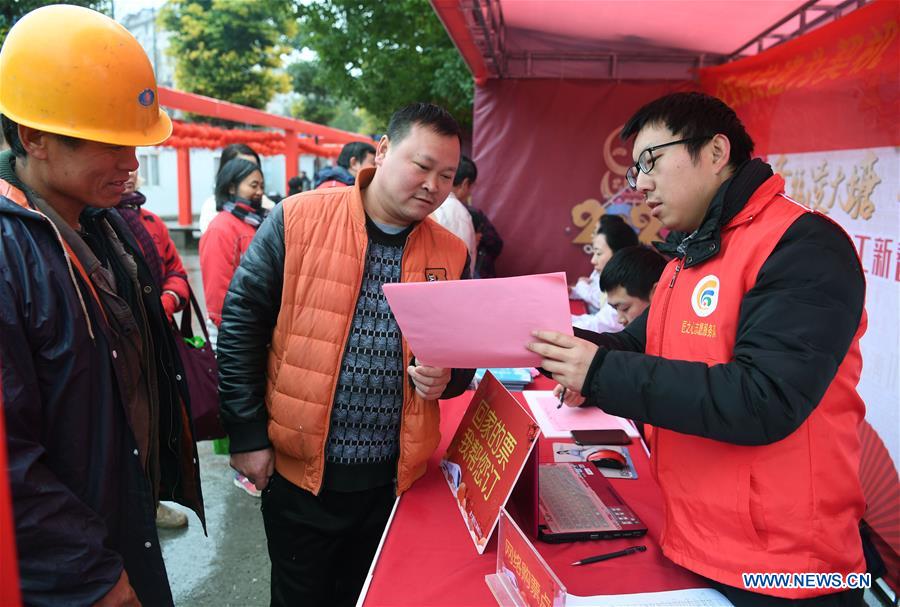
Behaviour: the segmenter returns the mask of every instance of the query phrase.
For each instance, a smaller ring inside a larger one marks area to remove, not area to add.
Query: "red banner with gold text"
[[[522,406],[488,370],[479,385],[441,463],[442,470],[479,554],[483,553],[497,523],[500,512],[506,503],[536,442],[539,432],[538,426]]]
[[[900,3],[895,0],[877,0],[828,25],[750,58],[701,70],[701,86],[705,91],[722,99],[737,111],[757,145],[757,154],[788,153],[882,147],[900,144],[900,31]]]

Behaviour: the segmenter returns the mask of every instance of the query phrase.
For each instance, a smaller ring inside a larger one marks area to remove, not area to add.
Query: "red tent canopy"
[[[690,78],[694,68],[723,62],[741,51],[741,55],[752,54],[797,33],[803,33],[832,15],[850,10],[863,3],[856,0],[841,2],[818,0],[692,0],[688,2],[664,0],[476,0],[467,3],[455,0],[432,0],[433,6],[477,81],[482,84],[487,78]],[[747,49],[741,48],[765,32],[764,42]]]

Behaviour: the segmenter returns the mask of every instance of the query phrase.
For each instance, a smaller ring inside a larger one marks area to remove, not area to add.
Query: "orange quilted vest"
[[[322,485],[325,460],[325,450],[337,380],[361,285],[368,242],[361,191],[371,182],[375,170],[360,171],[355,186],[310,191],[283,201],[285,250],[284,279],[280,311],[273,334],[268,361],[266,403],[269,414],[268,432],[276,453],[276,470],[294,484],[318,495]],[[440,442],[438,401],[424,401],[405,381],[400,431],[397,489],[399,495],[425,472],[426,461]],[[467,251],[461,240],[428,218],[412,229],[403,252],[401,282],[426,281],[426,269],[432,278],[459,279],[465,266]],[[404,339],[403,354],[405,361],[413,358]]]

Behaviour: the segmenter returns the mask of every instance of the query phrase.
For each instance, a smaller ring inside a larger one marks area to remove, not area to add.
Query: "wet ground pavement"
[[[233,471],[228,464],[228,455],[214,455],[211,441],[204,441],[198,444],[208,535],[204,535],[199,519],[193,512],[176,504],[166,504],[187,513],[189,521],[187,529],[158,531],[175,603],[179,607],[260,607],[269,605],[269,565],[259,499],[249,495],[233,484]],[[198,254],[195,250],[182,251],[182,260],[199,303],[204,306]]]
[[[189,523],[186,529],[158,531],[176,606],[195,607],[243,607],[269,605],[269,563],[261,514],[259,508],[260,500],[247,494],[233,484],[233,472],[228,465],[228,455],[214,455],[211,442],[205,441],[198,444],[208,532],[209,536],[205,537],[199,520],[194,513],[176,504],[166,503],[188,513]]]

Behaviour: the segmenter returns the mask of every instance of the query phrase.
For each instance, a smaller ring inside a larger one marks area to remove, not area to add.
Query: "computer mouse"
[[[627,467],[627,461],[624,455],[612,449],[601,449],[588,455],[587,460],[591,462],[598,468],[604,468],[616,470],[621,470]]]

